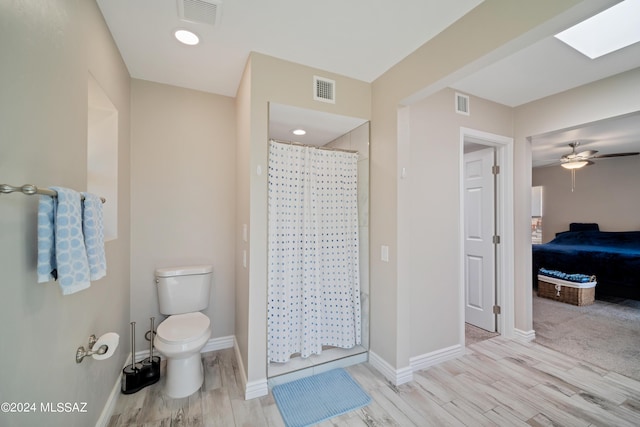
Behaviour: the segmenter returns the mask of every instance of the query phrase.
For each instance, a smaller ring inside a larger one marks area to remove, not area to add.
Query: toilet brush
[[[136,364],[135,359],[135,322],[131,322],[131,364],[126,366],[123,370],[121,385],[121,390],[123,394],[131,394],[136,392],[147,386],[157,382],[160,377],[160,357],[154,357],[151,349],[150,357]],[[152,326],[152,337],[153,335],[153,324],[154,318],[151,318]]]
[[[141,389],[141,379],[139,366],[136,366],[135,359],[135,322],[131,322],[131,364],[126,366],[123,370],[121,385],[121,390],[123,394],[131,394]]]
[[[150,344],[149,353],[149,357],[143,360],[143,368],[145,371],[145,376],[149,385],[154,383],[158,381],[160,377],[160,356],[153,356],[154,346],[155,331],[154,324],[155,318],[151,316],[150,321],[150,327],[149,338]]]
[[[155,318],[151,316],[150,321],[150,340],[149,338],[150,344],[150,348],[149,352],[150,356],[149,355],[150,360],[153,360],[153,351],[154,347],[153,346],[155,330],[154,329],[154,322]]]
[[[131,361],[131,365],[134,370],[136,369],[135,362],[135,352],[136,354],[135,347],[135,326],[136,322],[131,322],[131,357],[132,357]]]

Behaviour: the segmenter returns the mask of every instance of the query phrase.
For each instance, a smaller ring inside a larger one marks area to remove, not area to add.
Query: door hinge
[[[493,314],[501,314],[501,309],[499,305],[494,305],[493,308]]]
[[[500,166],[498,165],[493,165],[492,168],[492,174],[494,175],[498,175],[500,172]]]
[[[494,235],[492,239],[492,243],[495,244],[500,244],[500,236],[498,235]]]

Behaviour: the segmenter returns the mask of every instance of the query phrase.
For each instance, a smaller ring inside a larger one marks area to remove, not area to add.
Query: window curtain
[[[323,346],[350,348],[361,343],[361,319],[359,265],[357,190],[357,153],[326,150],[271,141],[269,147],[268,203],[268,357],[271,362],[287,362],[292,355],[298,353],[303,357],[321,353]]]

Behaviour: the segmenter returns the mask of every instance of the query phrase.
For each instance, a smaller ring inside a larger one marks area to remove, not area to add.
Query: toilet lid
[[[159,325],[157,329],[157,338],[165,342],[172,343],[182,343],[192,341],[201,337],[208,329],[210,325],[210,318],[199,312],[195,312],[170,316]]]

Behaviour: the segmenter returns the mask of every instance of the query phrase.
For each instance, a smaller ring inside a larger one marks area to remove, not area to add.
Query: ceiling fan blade
[[[556,166],[562,163],[556,159],[557,160],[542,160],[538,161],[535,167],[545,167]]]
[[[639,155],[640,153],[640,152],[629,152],[625,153],[619,153],[605,154],[591,157],[596,159],[605,158],[619,157],[630,156]]]
[[[589,162],[585,165],[591,165],[594,163],[589,160],[592,159],[596,159],[611,158],[629,156],[639,155],[640,152],[635,152],[617,153],[597,155],[598,151],[596,150],[587,150],[577,153],[576,152],[576,148],[580,143],[576,141],[569,144],[573,151],[560,157],[559,161],[561,164],[568,163],[585,161]]]
[[[595,154],[599,152],[596,150],[586,150],[588,151],[584,151],[577,154],[578,157],[583,157],[583,158],[587,157],[591,157],[595,155]]]

